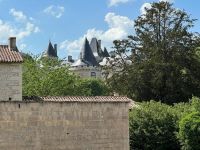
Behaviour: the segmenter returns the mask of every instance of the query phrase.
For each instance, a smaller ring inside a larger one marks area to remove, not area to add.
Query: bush
[[[176,123],[178,119],[178,118],[172,107],[158,102],[150,101],[152,102],[143,103],[137,108],[133,109],[130,113],[130,149],[133,150],[143,150],[154,149],[167,150],[165,149],[175,150],[180,149],[179,142],[177,138],[176,137],[176,133],[178,130]]]
[[[98,96],[109,95],[110,91],[108,87],[105,83],[105,82],[99,79],[87,78],[89,79],[81,79],[77,81],[79,82],[77,82],[75,90],[76,90],[76,95],[85,96]]]
[[[195,146],[199,145],[195,142],[200,142],[200,133],[199,120],[196,118],[199,118],[197,114],[193,115],[187,115],[196,112],[200,112],[200,98],[194,97],[187,103],[179,103],[172,106],[153,101],[149,102],[138,103],[138,107],[133,109],[130,113],[130,144],[131,150],[134,149],[138,150],[143,149],[163,149],[161,150],[170,149],[170,150],[177,149],[181,149],[181,144],[183,149],[196,149],[193,147],[189,148],[188,144],[191,144]],[[186,132],[185,134],[186,129],[190,129]],[[192,139],[196,137],[196,140]],[[197,149],[200,149],[198,146]]]
[[[179,125],[179,132],[178,137],[180,140],[182,147],[183,150],[200,150],[200,112],[194,112],[192,113],[187,115],[180,120]]]

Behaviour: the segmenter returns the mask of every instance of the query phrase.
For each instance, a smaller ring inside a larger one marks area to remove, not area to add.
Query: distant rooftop
[[[85,38],[80,54],[79,59],[74,62],[75,63],[71,64],[72,67],[85,66],[99,66],[99,63],[106,57],[110,57],[110,56],[106,48],[104,46],[104,50],[102,50],[101,45],[101,40],[96,40],[98,39],[94,37],[93,39],[92,37],[90,44],[89,41],[88,42],[87,38]]]

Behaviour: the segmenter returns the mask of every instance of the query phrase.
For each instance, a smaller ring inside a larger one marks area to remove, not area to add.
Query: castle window
[[[96,72],[91,72],[91,77],[97,78],[96,77]]]

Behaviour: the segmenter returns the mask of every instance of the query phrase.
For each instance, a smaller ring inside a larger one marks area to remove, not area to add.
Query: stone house
[[[8,45],[0,45],[0,101],[10,100],[15,101],[21,101],[22,99],[22,64],[23,60],[21,54],[20,54],[16,45],[16,38],[14,37],[10,37],[9,40]]]

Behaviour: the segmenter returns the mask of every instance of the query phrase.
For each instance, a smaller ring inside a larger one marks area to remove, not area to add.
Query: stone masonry
[[[129,138],[128,115],[128,103],[118,102],[47,102],[16,102],[2,101],[0,104],[0,150],[129,150]]]
[[[20,63],[11,63],[13,64],[7,63],[0,63],[0,101],[10,100],[14,100],[14,101],[18,100],[22,100],[22,64]]]

